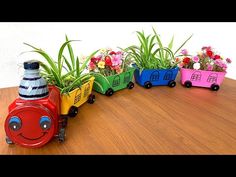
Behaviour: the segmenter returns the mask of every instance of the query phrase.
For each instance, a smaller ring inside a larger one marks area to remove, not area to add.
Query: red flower
[[[95,66],[94,62],[91,61],[89,64],[89,70],[94,70],[96,68],[96,64]]]
[[[221,55],[215,55],[214,58],[214,60],[222,58],[219,56]]]
[[[94,63],[98,62],[97,61],[97,58],[93,57],[92,57],[90,61]]]
[[[207,51],[206,52],[207,56],[212,57],[213,53],[213,52],[209,50]]]
[[[110,66],[112,66],[111,58],[108,56],[106,56],[105,59],[105,65]]]
[[[116,52],[112,51],[108,54],[111,55],[115,54],[116,56]]]
[[[185,57],[183,60],[184,65],[185,64],[188,64],[190,62],[190,58],[189,57]]]

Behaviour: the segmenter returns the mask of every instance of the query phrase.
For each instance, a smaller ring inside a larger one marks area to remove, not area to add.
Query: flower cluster
[[[231,63],[231,59],[227,58],[225,59],[214,51],[212,47],[208,46],[210,47],[202,47],[201,51],[196,55],[194,56],[189,55],[187,50],[185,49],[184,48],[181,52],[182,56],[181,54],[177,59],[176,57],[176,62],[179,62],[179,66],[180,68],[184,68],[200,70],[214,71],[221,72],[225,72],[227,69],[227,64]]]
[[[104,76],[108,76],[116,74],[119,74],[123,72],[128,63],[125,62],[125,57],[123,52],[122,51],[118,51],[116,52],[111,49],[101,49],[99,55],[95,57],[92,57],[89,64],[89,71],[96,72],[98,72],[104,75]]]

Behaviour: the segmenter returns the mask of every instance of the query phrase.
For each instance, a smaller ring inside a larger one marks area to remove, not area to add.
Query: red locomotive
[[[45,81],[39,75],[39,63],[34,61],[30,61],[24,63],[25,72],[24,77],[21,82],[19,89],[19,97],[8,107],[9,113],[5,121],[6,142],[9,144],[13,144],[14,143],[26,147],[40,147],[44,145],[50,141],[53,137],[57,137],[60,142],[63,142],[65,139],[65,128],[67,121],[67,119],[60,117],[60,92],[56,87],[52,86],[48,87]]]

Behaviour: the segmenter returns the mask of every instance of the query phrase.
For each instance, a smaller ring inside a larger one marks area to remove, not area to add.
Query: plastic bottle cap
[[[31,70],[35,69],[39,69],[39,62],[34,60],[30,60],[25,62],[24,63],[24,69],[28,69]]]

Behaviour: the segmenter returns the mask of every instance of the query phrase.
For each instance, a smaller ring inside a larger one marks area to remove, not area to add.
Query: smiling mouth
[[[37,140],[43,137],[47,132],[43,132],[43,135],[37,138],[30,138],[23,136],[22,132],[21,134],[18,134],[25,139],[30,140]]]

